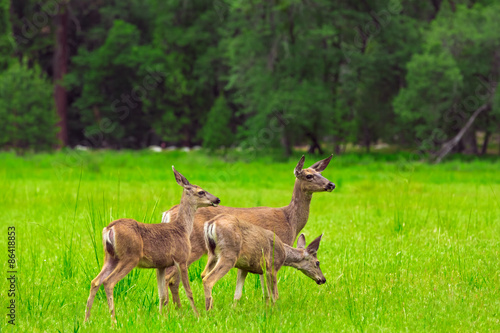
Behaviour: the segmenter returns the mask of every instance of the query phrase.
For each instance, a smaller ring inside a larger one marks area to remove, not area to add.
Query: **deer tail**
[[[211,220],[204,224],[204,235],[206,246],[211,255],[215,255],[215,251],[217,244],[216,226],[214,220]]]
[[[114,232],[113,227],[110,228],[106,227],[103,230],[103,242],[105,246],[105,250],[113,257],[115,256],[114,241]]]

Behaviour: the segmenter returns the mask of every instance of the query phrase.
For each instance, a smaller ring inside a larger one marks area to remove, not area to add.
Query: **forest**
[[[493,0],[313,0],[254,0],[250,1],[108,0],[0,0],[0,146],[3,150],[36,151],[79,146],[116,149],[139,149],[154,145],[185,147],[274,149],[288,157],[296,146],[305,146],[308,151],[323,153],[326,147],[338,153],[355,146],[367,151],[381,143],[422,152],[439,160],[450,152],[480,155],[500,153],[500,93],[497,87],[500,67],[500,2]]]

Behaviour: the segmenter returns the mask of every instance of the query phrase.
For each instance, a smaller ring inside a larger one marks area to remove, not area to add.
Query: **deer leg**
[[[168,304],[168,289],[165,284],[165,278],[166,270],[165,268],[161,268],[156,270],[157,283],[158,287],[159,297],[159,307],[160,315],[162,312],[162,308]]]
[[[218,258],[214,255],[209,253],[208,255],[207,262],[206,266],[205,266],[204,270],[201,275],[202,281],[206,275],[213,269],[217,262]]]
[[[106,294],[108,302],[108,306],[111,313],[112,321],[113,319],[113,324],[116,323],[115,310],[114,306],[113,293],[114,286],[130,272],[138,263],[139,259],[134,260],[126,262],[118,262],[116,267],[103,282],[104,287]]]
[[[241,300],[242,294],[244,283],[248,273],[248,271],[243,271],[245,270],[238,269],[237,274],[237,281],[235,293],[234,298],[235,301]]]
[[[236,263],[236,259],[230,260],[219,258],[214,268],[204,277],[203,282],[205,296],[206,310],[209,311],[213,305],[213,301],[211,293],[212,289],[216,282],[228,273],[231,268],[233,268],[235,263]]]
[[[272,286],[274,302],[276,302],[278,298],[277,278],[277,274],[276,271],[273,275],[272,273]]]
[[[179,286],[180,282],[179,275],[177,267],[173,266],[166,269],[166,284],[167,282],[169,288],[172,295],[172,299],[177,308],[181,308],[181,304],[179,294]]]
[[[180,263],[182,264],[178,264],[179,270],[179,272],[186,295],[190,302],[192,308],[195,314],[195,316],[199,316],[198,312],[194,303],[193,295],[189,284],[189,278],[187,264],[185,263]]]
[[[179,288],[180,280],[178,270],[175,266],[170,267],[172,268],[167,268],[166,279],[166,283],[167,283],[171,293],[173,302],[176,304],[177,308],[181,308],[181,304],[179,294]],[[194,262],[200,259],[206,252],[203,239],[202,238],[201,243],[191,241],[191,250],[189,259],[187,263],[188,267]],[[196,245],[198,244],[204,244],[202,245]]]
[[[276,302],[275,301],[275,296],[273,291],[274,281],[274,277],[272,273],[268,271],[267,273],[266,271],[267,287],[268,294],[271,299],[272,303]]]
[[[106,260],[103,267],[100,273],[96,277],[96,278],[92,280],[91,285],[90,293],[89,297],[87,301],[87,305],[85,317],[85,321],[88,321],[90,317],[91,309],[96,294],[102,284],[104,279],[108,277],[115,268],[116,266],[116,262],[112,260]]]

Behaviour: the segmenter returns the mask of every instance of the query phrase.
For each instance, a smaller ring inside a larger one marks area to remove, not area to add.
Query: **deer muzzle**
[[[326,283],[326,278],[323,277],[317,280],[316,279],[316,283],[319,285],[323,285],[322,284]]]
[[[333,191],[335,188],[335,184],[331,182],[329,183],[325,186],[325,190],[329,192]]]

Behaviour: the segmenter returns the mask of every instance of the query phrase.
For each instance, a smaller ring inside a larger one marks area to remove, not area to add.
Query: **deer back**
[[[293,244],[295,237],[295,228],[289,222],[283,208],[262,207],[242,208],[219,206],[217,207],[211,207],[199,208],[196,212],[194,219],[194,223],[191,242],[194,244],[199,242],[203,242],[203,229],[204,223],[221,214],[233,215],[239,219],[268,230],[272,230],[280,239],[284,244]],[[176,218],[178,211],[178,204],[164,214],[161,222],[168,223],[172,221]]]
[[[136,267],[145,268],[158,268],[171,266],[176,262],[186,261],[189,256],[190,248],[189,237],[181,226],[174,224],[147,224],[138,222],[132,219],[121,219],[113,222],[105,228],[104,237],[106,251],[113,257],[118,259],[131,257],[131,256],[139,258],[139,263]]]
[[[228,257],[230,256],[236,259],[235,267],[241,269],[258,274],[262,274],[264,269],[268,269],[272,268],[277,271],[283,265],[286,254],[283,244],[279,238],[274,233],[270,231],[231,215],[222,214],[209,221],[205,225],[205,236],[207,247],[211,252],[217,256]]]

